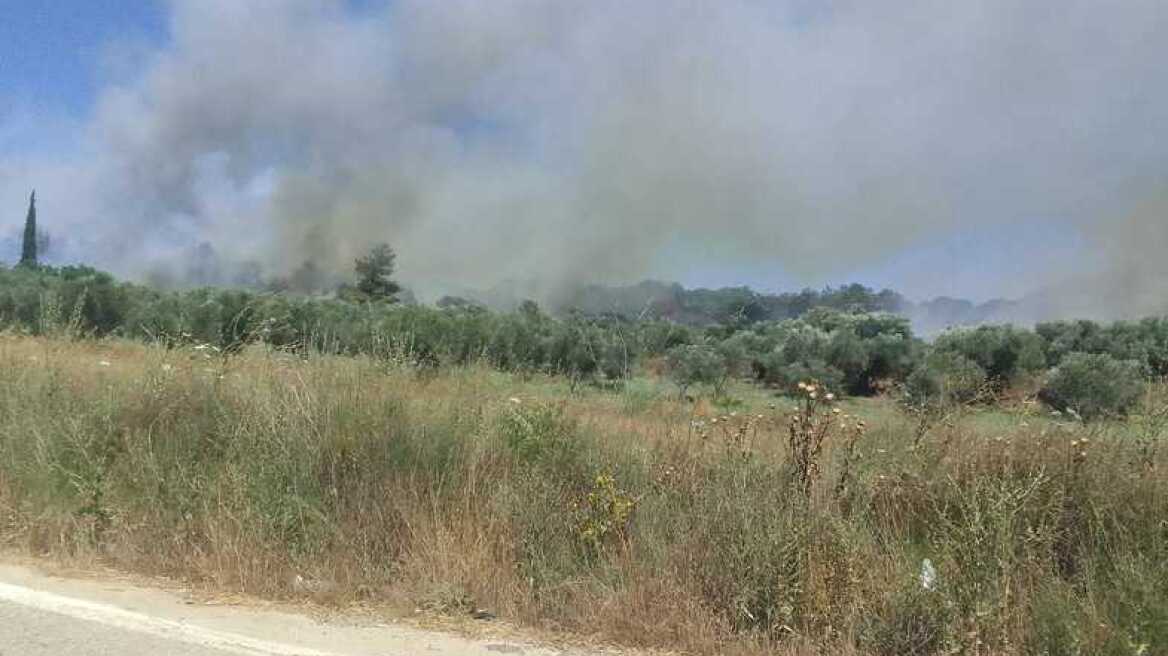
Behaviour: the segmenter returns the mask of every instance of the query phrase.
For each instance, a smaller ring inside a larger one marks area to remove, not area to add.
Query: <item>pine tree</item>
[[[36,215],[35,200],[35,189],[31,194],[27,217],[23,236],[22,251],[20,265],[31,267],[36,267],[38,263],[37,246],[38,248],[37,237]]]
[[[358,277],[357,290],[370,300],[381,300],[391,302],[396,302],[396,296],[401,290],[400,286],[390,278],[394,272],[395,252],[386,244],[379,244],[373,248],[367,256],[356,259],[355,268]]]

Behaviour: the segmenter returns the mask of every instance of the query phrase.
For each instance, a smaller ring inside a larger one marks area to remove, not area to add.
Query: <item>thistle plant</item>
[[[836,396],[816,381],[798,383],[800,400],[789,420],[789,443],[793,473],[798,488],[806,500],[810,498],[813,484],[820,471],[820,460],[825,442],[834,435],[840,434],[842,430],[851,436],[847,445],[849,455],[854,452],[855,443],[865,428],[863,420],[850,421],[852,418],[842,413],[838,407],[834,407]]]

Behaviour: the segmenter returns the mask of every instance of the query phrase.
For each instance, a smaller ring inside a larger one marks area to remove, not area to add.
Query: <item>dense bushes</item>
[[[918,409],[943,407],[973,401],[985,386],[987,378],[984,370],[978,365],[960,354],[936,350],[927,357],[914,369],[905,382],[905,399],[908,405]]]
[[[758,323],[726,335],[717,330],[708,331],[706,342],[677,345],[669,351],[670,373],[683,390],[695,384],[708,384],[719,394],[729,377],[745,377],[779,390],[792,391],[799,382],[814,379],[833,389],[859,395],[873,394],[884,381],[902,379],[911,370],[920,350],[920,344],[913,337],[907,320],[892,315],[847,313],[819,308],[800,319]]]
[[[1057,366],[1067,354],[1075,352],[1097,354],[1106,354],[1120,360],[1132,360],[1139,363],[1145,375],[1151,377],[1168,377],[1168,318],[1152,317],[1134,321],[1119,321],[1106,325],[1086,320],[1039,323],[1034,330],[1045,342],[1046,362],[1048,366]]]
[[[83,268],[0,270],[0,325],[43,335],[67,328],[81,334],[100,336],[115,334],[174,345],[202,343],[227,352],[258,340],[286,350],[310,348],[326,353],[371,354],[408,358],[423,363],[464,364],[482,359],[506,370],[543,371],[567,375],[575,382],[599,377],[624,378],[646,348],[654,349],[692,339],[688,332],[653,323],[636,324],[574,316],[561,319],[550,318],[531,304],[512,314],[491,313],[475,306],[438,308],[377,303],[355,303],[342,300],[208,288],[165,293],[139,286],[117,283],[110,275]]]
[[[906,319],[889,314],[862,314],[816,309],[803,318],[755,325],[728,338],[722,351],[733,354],[734,369],[748,369],[755,380],[772,387],[790,390],[801,381],[815,379],[832,388],[859,395],[875,393],[882,381],[901,379],[911,370],[920,350]]]
[[[64,267],[60,269],[18,267],[11,269],[0,269],[0,326],[15,325],[37,332],[49,332],[70,327],[98,334],[108,334],[123,326],[132,307],[151,292],[143,288],[117,282],[109,274],[86,267]]]
[[[1118,360],[1106,354],[1071,353],[1064,358],[1056,369],[1052,371],[1040,394],[1042,400],[1058,410],[1072,412],[1085,420],[1125,414],[1137,405],[1143,392],[1143,384],[1138,363],[1130,360]]]
[[[841,393],[872,396],[893,383],[903,383],[915,402],[965,402],[985,386],[1001,390],[1059,365],[1069,353],[1095,354],[1136,363],[1144,377],[1168,376],[1168,319],[1155,318],[1104,325],[1089,321],[1040,323],[1034,331],[1012,326],[984,326],[945,332],[929,346],[914,337],[908,320],[896,315],[807,306],[800,317],[777,321],[739,320],[703,329],[671,322],[572,313],[553,317],[528,300],[511,313],[498,313],[469,302],[443,302],[440,307],[369,302],[212,288],[165,292],[117,281],[107,274],[84,267],[0,269],[0,326],[40,334],[63,332],[95,336],[118,335],[175,345],[202,343],[229,353],[250,342],[263,342],[282,349],[403,358],[428,366],[485,361],[502,370],[562,374],[573,383],[626,380],[648,357],[666,356],[671,374],[683,390],[700,384],[720,395],[732,378],[748,379],[779,391],[792,391],[799,381],[814,379]]]
[[[755,323],[737,332],[732,326],[698,329],[663,321],[635,321],[570,313],[563,317],[551,317],[529,302],[513,313],[495,313],[470,303],[442,303],[443,307],[350,302],[345,300],[206,288],[169,293],[117,282],[109,275],[82,268],[0,271],[0,325],[38,333],[53,332],[59,324],[70,323],[78,333],[100,336],[114,334],[168,344],[203,343],[228,352],[254,340],[289,349],[309,348],[327,353],[392,355],[430,364],[464,364],[482,359],[503,370],[548,372],[566,375],[572,382],[625,379],[645,356],[672,354],[670,366],[682,388],[702,383],[720,390],[731,377],[747,377],[780,389],[790,388],[809,377],[855,394],[871,394],[879,380],[903,377],[911,368],[916,345],[905,319],[885,314],[857,314],[818,308],[802,319]]]
[[[1015,382],[1025,375],[1037,373],[1046,366],[1042,339],[1034,332],[1013,326],[1003,325],[953,330],[938,336],[933,347],[935,352],[959,355],[979,366],[992,383],[1002,386]]]
[[[668,356],[669,375],[678,386],[683,397],[690,386],[697,384],[707,384],[713,387],[715,394],[720,394],[728,373],[727,362],[717,348],[704,344],[678,345],[670,350]]]

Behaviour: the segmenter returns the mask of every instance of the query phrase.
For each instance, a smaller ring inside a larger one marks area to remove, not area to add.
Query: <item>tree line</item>
[[[0,268],[0,328],[35,334],[66,333],[91,337],[116,336],[154,341],[170,347],[201,344],[229,353],[255,342],[282,349],[397,357],[423,368],[484,362],[503,370],[564,375],[574,384],[616,385],[648,366],[659,367],[675,381],[681,394],[700,388],[716,396],[724,394],[730,380],[748,380],[783,393],[793,390],[800,381],[817,380],[840,393],[863,396],[899,390],[919,404],[968,402],[982,389],[997,390],[1069,370],[1079,372],[1059,390],[1044,388],[1044,401],[1080,414],[1120,414],[1133,406],[1140,381],[1168,377],[1168,318],[1113,322],[1063,321],[1038,324],[1034,329],[999,324],[950,330],[928,343],[914,335],[909,320],[890,313],[815,307],[792,319],[697,326],[650,318],[636,320],[614,315],[594,316],[575,311],[555,317],[530,300],[510,312],[496,312],[479,305],[447,302],[440,307],[393,303],[392,250],[380,247],[356,263],[357,283],[331,298],[213,288],[165,291],[125,282],[86,266]],[[1096,410],[1084,398],[1118,394],[1108,387],[1124,387],[1119,398]]]

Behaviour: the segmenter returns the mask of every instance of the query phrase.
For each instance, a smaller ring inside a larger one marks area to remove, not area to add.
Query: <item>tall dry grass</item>
[[[660,646],[702,653],[1007,654],[1168,654],[1168,478],[1162,449],[1164,421],[1151,414],[1088,428],[1021,412],[986,411],[915,437],[917,422],[881,402],[845,405],[816,448],[796,455],[800,424],[820,431],[831,405],[804,404],[792,423],[790,401],[751,397],[732,412],[684,403],[640,380],[622,392],[568,392],[564,381],[513,377],[478,368],[420,371],[390,359],[299,356],[255,348],[226,358],[205,349],[170,350],[114,341],[96,343],[0,336],[0,541],[60,557],[96,557],[122,569],[187,578],[210,587],[274,597],[310,596],[327,603],[365,602],[454,615],[484,608],[519,622],[631,645]],[[858,418],[868,430],[850,433]]]

